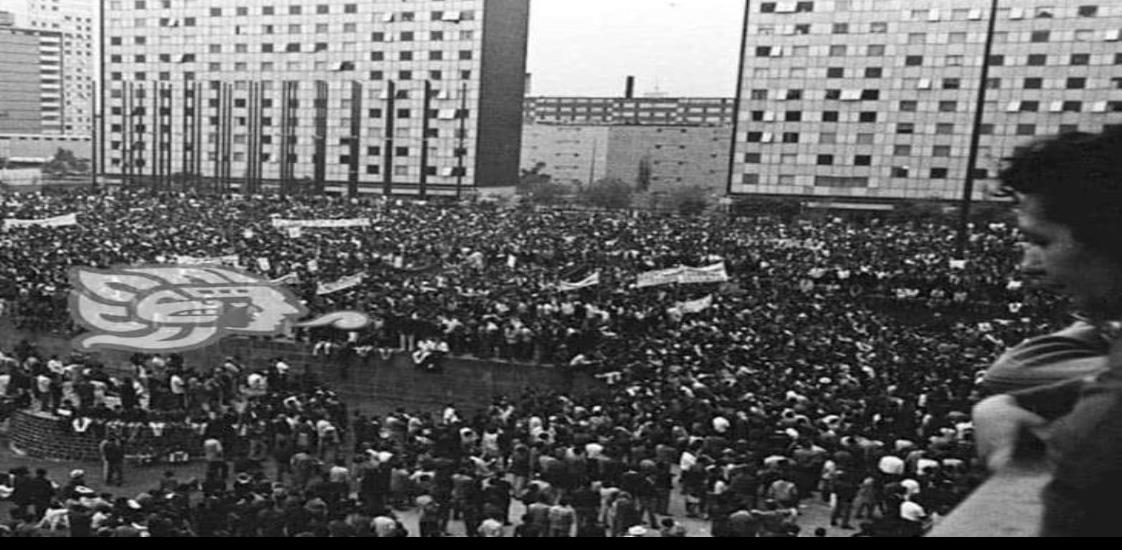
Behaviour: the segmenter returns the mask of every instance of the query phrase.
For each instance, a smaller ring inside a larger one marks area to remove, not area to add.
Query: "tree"
[[[618,178],[607,178],[598,181],[588,188],[583,190],[581,196],[582,202],[589,205],[604,208],[619,209],[631,207],[633,190],[627,183]]]
[[[668,202],[670,206],[683,215],[697,215],[703,213],[709,205],[709,195],[707,189],[701,186],[695,186],[680,187],[674,188],[670,193]]]
[[[651,182],[652,174],[651,161],[649,156],[645,155],[640,161],[638,166],[637,187],[640,192],[645,192],[649,191]]]

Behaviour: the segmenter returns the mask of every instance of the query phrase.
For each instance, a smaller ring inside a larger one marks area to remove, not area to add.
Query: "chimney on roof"
[[[633,99],[635,90],[635,76],[628,76],[626,80],[625,95],[625,99]]]

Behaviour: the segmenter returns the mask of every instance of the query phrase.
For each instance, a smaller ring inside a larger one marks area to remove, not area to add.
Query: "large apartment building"
[[[527,124],[565,124],[588,125],[606,124],[629,125],[658,125],[723,126],[731,125],[736,101],[729,98],[681,97],[642,97],[638,98],[598,97],[526,97],[524,104],[524,118]]]
[[[989,1],[955,0],[858,0],[748,1],[747,5],[729,193],[814,196],[872,202],[901,199],[958,199],[964,194],[973,134],[977,129],[979,144],[973,178],[975,199],[987,199],[1003,162],[1016,148],[1046,136],[1073,131],[1101,131],[1105,125],[1122,124],[1122,0],[999,0],[994,12]],[[975,124],[981,86],[985,86],[980,124]]]
[[[108,0],[104,8],[104,175],[115,181],[163,181],[174,175],[205,179],[223,189],[363,193],[450,194],[481,187],[517,184],[525,74],[529,6],[525,0],[305,0],[245,0],[235,3],[213,0]]]

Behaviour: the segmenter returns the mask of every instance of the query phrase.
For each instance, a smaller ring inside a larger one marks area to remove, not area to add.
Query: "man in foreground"
[[[978,452],[992,470],[1006,469],[1015,459],[1030,433],[1044,442],[1055,473],[1044,491],[1043,536],[1122,536],[1122,515],[1113,503],[1122,490],[1122,342],[1117,337],[1122,311],[1122,162],[1122,130],[1108,130],[1101,135],[1069,134],[1039,143],[1020,152],[1002,175],[1006,191],[1019,201],[1019,221],[1025,240],[1025,266],[1040,273],[1053,287],[1068,295],[1107,341],[1110,350],[1105,373],[1068,382],[991,397],[978,405],[974,412]]]

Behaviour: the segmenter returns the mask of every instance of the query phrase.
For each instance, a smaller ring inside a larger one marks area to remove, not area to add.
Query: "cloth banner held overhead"
[[[36,226],[41,227],[64,227],[77,225],[77,214],[70,214],[66,215],[42,219],[10,219],[4,220],[4,226],[5,230],[10,230],[16,228],[23,228]]]
[[[217,265],[238,266],[240,256],[236,255],[230,255],[218,257],[203,257],[181,256],[176,256],[175,261],[177,265],[186,266]]]
[[[563,282],[558,285],[558,290],[562,292],[569,292],[600,285],[600,273],[596,272],[580,281],[571,283],[569,282]]]
[[[317,296],[323,296],[349,289],[361,284],[366,277],[366,273],[361,273],[351,276],[342,278],[334,282],[328,283],[319,283],[317,287]]]
[[[301,280],[298,273],[291,273],[277,279],[272,280],[271,283],[275,284],[292,285],[299,284]]]
[[[709,295],[704,298],[696,300],[678,303],[677,308],[684,314],[693,314],[702,312],[712,307],[713,305],[713,296]]]
[[[363,228],[372,226],[371,220],[367,218],[354,218],[356,219],[320,220],[295,220],[273,219],[272,222],[273,227],[279,229],[302,228]]]
[[[699,268],[680,266],[675,268],[646,272],[638,275],[637,288],[645,288],[673,284],[693,284],[722,283],[730,281],[724,261],[710,266]]]

